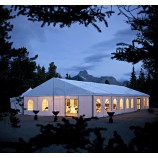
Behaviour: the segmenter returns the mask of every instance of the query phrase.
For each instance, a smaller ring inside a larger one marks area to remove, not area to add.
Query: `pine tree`
[[[129,85],[129,87],[133,89],[137,89],[137,78],[135,72],[134,66],[133,66],[130,80]]]
[[[48,80],[54,77],[57,78],[61,78],[61,76],[58,72],[57,74],[57,66],[53,63],[55,62],[51,62],[49,65],[48,71],[47,74],[47,80]]]
[[[45,68],[43,65],[42,68],[39,64],[36,69],[37,69],[36,75],[35,76],[34,87],[35,87],[41,84],[46,81],[46,75]]]
[[[66,73],[66,77],[65,78],[69,80],[71,80],[71,78],[70,74]]]
[[[12,31],[13,26],[10,22],[11,19],[14,18],[11,14],[12,10],[5,6],[0,6],[0,57],[0,106],[0,111],[5,111],[9,109],[10,108],[10,104],[9,100],[11,97],[20,95],[21,93],[30,87],[30,85],[33,81],[34,75],[34,71],[36,67],[35,59],[37,58],[37,54],[34,58],[29,58],[29,53],[26,48],[19,48],[17,49],[13,48],[12,44],[13,43],[8,40],[12,38],[9,36],[9,32]]]
[[[111,83],[107,80],[105,80],[105,84],[109,84]]]
[[[137,82],[137,89],[142,92],[146,92],[145,88],[146,86],[145,87],[146,82],[145,75],[143,71],[142,67],[141,67],[139,76]]]

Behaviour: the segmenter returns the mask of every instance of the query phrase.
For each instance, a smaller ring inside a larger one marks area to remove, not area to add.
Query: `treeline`
[[[142,68],[140,70],[138,77],[137,77],[134,67],[134,65],[131,73],[130,80],[128,81],[126,86],[133,89],[137,90],[141,92],[143,92],[150,95],[150,106],[155,107],[157,107],[157,98],[156,100],[157,94],[155,93],[157,88],[156,85],[155,87],[157,81],[155,80],[157,79],[152,78],[152,76],[146,71]]]

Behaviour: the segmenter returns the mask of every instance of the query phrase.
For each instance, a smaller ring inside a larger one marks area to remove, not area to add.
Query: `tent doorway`
[[[137,109],[140,110],[141,108],[141,99],[139,98],[137,98]]]
[[[65,108],[66,113],[66,116],[74,116],[78,117],[78,99],[66,99],[65,101],[66,105],[65,103],[66,107],[65,106],[66,110]]]

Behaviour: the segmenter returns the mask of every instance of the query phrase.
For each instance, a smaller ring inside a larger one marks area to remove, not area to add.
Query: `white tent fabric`
[[[148,96],[150,95],[131,89],[123,86],[104,84],[100,83],[88,82],[79,81],[69,80],[57,78],[53,78],[49,80],[28,92],[22,95],[25,96],[73,96],[78,95],[76,96],[93,95],[97,95],[116,96]]]
[[[33,89],[31,88],[29,88],[29,89],[20,95],[20,97],[15,97],[10,98],[10,103],[11,109],[17,109],[21,111],[18,113],[22,113],[22,107],[20,106],[18,101],[17,100],[21,97],[25,97],[23,96],[25,95]]]
[[[23,93],[22,93],[20,97],[24,97],[24,95],[25,95],[30,91],[32,90],[31,86],[28,90]]]
[[[19,97],[14,97],[10,98],[10,105],[11,109],[14,109],[19,110],[19,113],[22,113],[22,108],[19,104],[17,100]]]

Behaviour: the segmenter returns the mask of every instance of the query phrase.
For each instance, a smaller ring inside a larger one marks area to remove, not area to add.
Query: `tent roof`
[[[69,80],[57,78],[53,78],[47,81],[35,88],[23,95],[26,96],[65,96],[92,95],[97,95],[116,96],[148,96],[150,95],[131,89],[123,86],[104,84],[100,83],[88,82],[79,81]]]
[[[29,89],[21,94],[21,97],[25,96],[28,92],[32,90],[31,86]]]

